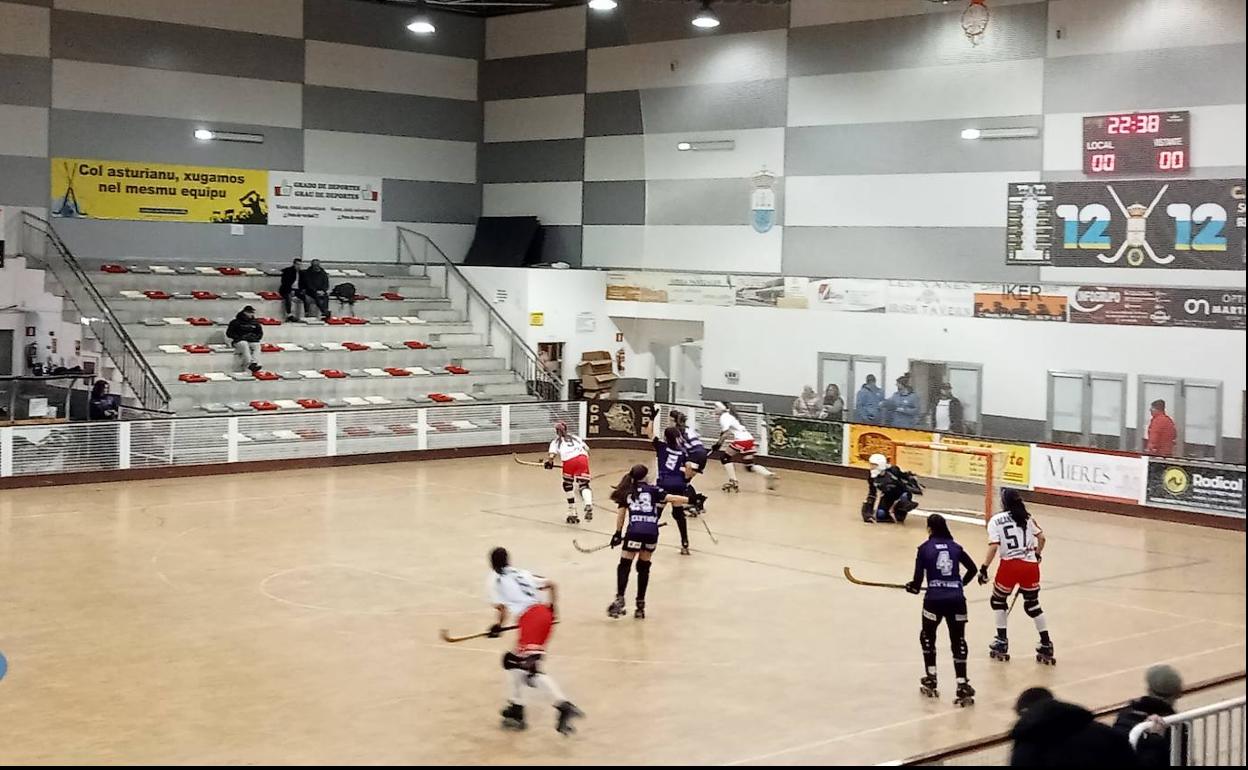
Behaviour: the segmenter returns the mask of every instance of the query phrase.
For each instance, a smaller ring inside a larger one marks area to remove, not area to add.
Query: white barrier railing
[[[1162,718],[1169,731],[1171,766],[1243,766],[1245,762],[1245,696],[1240,697]],[[1150,725],[1146,720],[1135,726],[1128,735],[1131,745],[1136,748]]]

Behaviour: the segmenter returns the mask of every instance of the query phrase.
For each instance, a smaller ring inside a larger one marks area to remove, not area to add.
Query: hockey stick
[[[592,553],[611,547],[610,541],[602,545],[590,547],[586,547],[579,544],[579,542],[574,538],[572,542],[575,549],[582,553]],[[659,528],[666,526],[666,522],[658,524]]]
[[[712,543],[718,545],[719,542],[713,533],[706,520],[704,515],[696,517],[703,525]]]
[[[524,466],[539,467],[544,467],[544,461],[533,461],[521,459],[518,455],[513,454],[513,460],[517,463]]]
[[[445,642],[450,643],[456,643],[490,636],[490,631],[479,632],[462,636],[452,636],[446,628],[439,631],[440,638]],[[509,625],[501,627],[500,632],[505,632],[517,629],[519,625]],[[560,620],[554,620],[552,624],[558,624]]]
[[[854,577],[849,567],[847,565],[843,570],[844,577],[852,584],[871,587],[876,587],[898,589],[905,589],[905,584],[867,581],[860,580]]]

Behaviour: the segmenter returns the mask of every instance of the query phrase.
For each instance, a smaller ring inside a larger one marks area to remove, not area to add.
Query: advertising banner
[[[1245,470],[1240,467],[1176,459],[1149,458],[1146,501],[1147,505],[1241,517],[1245,517]]]
[[[1245,292],[1241,290],[1207,289],[1171,289],[1167,288],[1080,286],[1072,297],[1069,314],[1071,323],[1153,326],[1169,326],[1244,330],[1246,326]]]
[[[1142,457],[1063,449],[1036,445],[1031,451],[1031,482],[1035,490],[1072,496],[1135,504],[1143,501],[1148,462]]]
[[[843,463],[843,452],[844,424],[835,422],[776,415],[767,415],[768,432],[768,455],[806,460],[839,465]]]
[[[869,458],[872,454],[879,453],[890,457],[894,463],[906,470],[912,471],[920,475],[930,475],[932,464],[932,452],[925,449],[902,447],[897,448],[896,456],[893,458],[893,442],[902,441],[931,443],[934,438],[933,434],[928,432],[881,426],[873,426],[852,424],[849,433],[849,446],[846,459],[849,466],[861,468],[869,468]]]
[[[882,313],[886,311],[887,303],[887,283],[883,280],[830,278],[826,279],[811,280],[807,288],[808,304],[815,309],[842,312],[865,312]]]
[[[1181,268],[1245,270],[1245,185],[1243,179],[1157,179],[1084,182],[1015,183],[1008,186],[1006,264],[1048,264],[1064,267]]]
[[[945,445],[988,449],[994,453],[994,460],[999,466],[994,468],[994,474],[1000,485],[1025,489],[1030,488],[1031,445],[1002,443],[952,436],[941,436],[939,440]],[[952,452],[936,452],[939,477],[981,482],[987,480],[987,459],[977,455],[968,455]]]
[[[656,414],[656,408],[653,403],[636,401],[589,400],[587,407],[587,438],[649,438],[651,424]]]
[[[1064,294],[1046,293],[1042,286],[1007,286],[997,292],[977,292],[974,296],[974,317],[982,318],[1046,321],[1051,322],[1065,322],[1067,318],[1067,309],[1068,299]]]
[[[733,275],[728,278],[734,294],[734,302],[735,306],[756,307],[777,307],[803,309],[809,305],[806,294],[809,279],[803,278],[768,276],[747,276]]]
[[[52,157],[51,162],[51,216],[122,220],[249,224],[267,224],[268,220],[268,172],[264,170],[190,166],[152,163]]]
[[[677,273],[634,271],[611,271],[607,277],[606,299],[613,300],[660,303],[730,306],[734,304],[734,292],[726,274]]]
[[[363,177],[280,171],[269,171],[268,175],[269,211],[269,225],[302,225],[376,227],[382,222],[382,180],[378,177]]]

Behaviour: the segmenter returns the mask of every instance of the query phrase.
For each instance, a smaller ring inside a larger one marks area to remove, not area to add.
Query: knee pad
[[[1028,616],[1033,618],[1037,617],[1043,613],[1038,597],[1038,591],[1023,591],[1023,597],[1024,611]]]
[[[590,490],[590,482],[587,478],[586,480],[579,480],[576,482],[577,486],[580,490]]]
[[[990,607],[994,610],[1008,610],[1008,604],[1005,596],[1000,594],[994,590],[990,599]]]
[[[574,489],[574,484],[572,480],[564,478],[562,482],[562,489],[567,493],[572,493]]]
[[[520,656],[511,651],[504,653],[502,660],[502,667],[506,670],[520,670],[526,672],[531,685],[533,677],[540,673],[539,665],[542,657],[541,653],[536,653],[524,656]]]
[[[732,463],[732,458],[725,453],[721,453],[719,458],[722,465],[727,465]]]
[[[511,651],[506,651],[502,657],[502,668],[506,670],[523,669],[523,658]]]

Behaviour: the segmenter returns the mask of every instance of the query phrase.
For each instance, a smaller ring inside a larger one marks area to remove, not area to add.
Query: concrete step
[[[212,259],[171,257],[158,259],[125,257],[105,258],[79,256],[78,261],[89,274],[100,272],[100,267],[105,264],[119,264],[127,267],[161,265],[175,269],[229,266],[255,268],[266,272],[279,271],[292,263],[288,260],[273,262],[258,262],[254,260],[223,257]],[[327,269],[355,269],[365,273],[367,277],[418,276],[422,274],[421,266],[406,264],[321,260],[321,265]],[[310,265],[310,257],[304,263]]]
[[[293,323],[265,327],[264,340],[268,342],[301,344],[310,342],[343,341],[398,343],[410,340],[417,340],[432,344],[447,335],[456,335],[455,346],[471,346],[484,344],[482,336],[474,333],[472,325],[461,321],[418,324],[308,325]],[[126,330],[144,352],[159,353],[158,346],[165,344],[224,344],[226,326],[203,327],[186,325],[152,327],[128,323]]]
[[[138,322],[148,318],[179,317],[198,317],[231,319],[246,305],[254,306],[259,317],[285,318],[281,301],[225,299],[212,300],[178,299],[161,300],[135,299],[114,296],[105,298],[117,318],[124,323]],[[436,297],[406,299],[402,301],[372,300],[356,302],[354,314],[361,317],[414,315],[423,310],[453,310],[450,300]],[[346,306],[340,309],[336,301],[331,300],[329,305],[331,314],[339,316],[352,314]]]
[[[201,290],[219,293],[246,291],[257,292],[267,290],[278,291],[281,280],[276,276],[171,275],[155,274],[113,274],[97,272],[88,274],[92,282],[106,297],[115,295],[122,290],[162,290],[167,292]],[[386,277],[340,278],[331,277],[331,287],[339,283],[351,282],[355,286],[358,293],[370,296],[379,296],[382,292],[395,291],[406,296],[430,296],[416,292],[434,290],[441,294],[441,283],[434,287],[427,278],[416,276],[391,276]]]
[[[351,352],[337,351],[261,353],[259,359],[261,365],[270,370],[343,369],[384,368],[392,366],[419,366],[433,370],[465,359],[471,364],[457,364],[471,371],[495,371],[504,369],[505,363],[501,358],[489,357],[490,349],[485,346],[442,349],[366,351]],[[224,372],[234,371],[239,367],[236,355],[221,353],[199,354],[176,354],[156,353],[147,355],[148,360],[163,382],[175,381],[180,374],[193,372],[200,373],[211,371]]]

